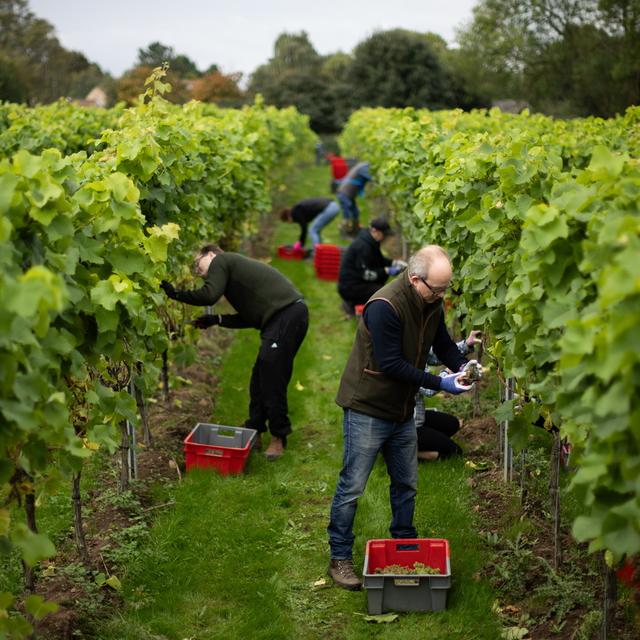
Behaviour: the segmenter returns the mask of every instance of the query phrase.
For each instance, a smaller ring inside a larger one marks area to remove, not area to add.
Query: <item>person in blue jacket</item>
[[[343,211],[344,223],[345,230],[348,235],[355,236],[359,230],[359,210],[356,201],[356,197],[363,194],[367,183],[372,180],[369,168],[369,162],[359,162],[353,166],[342,180],[336,194]]]

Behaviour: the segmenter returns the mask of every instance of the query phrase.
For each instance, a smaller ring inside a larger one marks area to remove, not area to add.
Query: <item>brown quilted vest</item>
[[[405,381],[395,380],[382,373],[374,357],[372,339],[362,319],[358,325],[353,347],[342,376],[336,400],[339,406],[392,422],[406,422],[413,412],[418,387]],[[401,320],[402,328],[402,349],[405,360],[423,371],[442,313],[442,301],[426,304],[411,284],[406,271],[403,275],[379,290],[366,304],[378,299],[387,300]]]

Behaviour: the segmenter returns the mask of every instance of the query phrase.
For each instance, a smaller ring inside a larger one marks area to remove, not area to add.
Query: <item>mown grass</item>
[[[373,624],[366,621],[366,592],[348,592],[331,586],[326,576],[328,553],[326,530],[329,508],[342,458],[342,412],[333,399],[353,337],[355,321],[343,319],[334,283],[315,280],[312,263],[272,260],[303,292],[310,308],[310,331],[297,357],[289,394],[293,431],[284,457],[273,464],[252,452],[246,475],[225,478],[211,472],[192,472],[173,490],[174,507],[156,520],[147,547],[123,576],[125,608],[96,631],[99,639],[177,639],[374,638],[493,639],[500,636],[499,625],[492,611],[493,595],[487,584],[473,576],[482,566],[484,553],[476,532],[466,471],[462,460],[420,466],[416,524],[421,537],[446,537],[451,543],[453,582],[446,611],[435,614],[402,614],[394,624]],[[239,331],[218,372],[221,379],[213,416],[202,416],[218,424],[238,425],[246,418],[249,376],[258,345],[257,331]],[[372,475],[356,519],[355,565],[361,570],[366,539],[389,537],[388,478],[380,460]],[[311,167],[303,172],[290,194],[291,202],[303,197],[325,194],[329,179],[327,167]],[[272,244],[290,243],[296,239],[298,226],[278,224]],[[338,241],[338,218],[325,231],[325,241]]]

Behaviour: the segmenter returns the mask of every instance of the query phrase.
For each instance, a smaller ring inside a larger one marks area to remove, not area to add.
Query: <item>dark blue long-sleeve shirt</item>
[[[408,382],[417,386],[437,390],[441,390],[441,378],[414,366],[405,359],[402,350],[402,324],[392,307],[385,300],[375,300],[366,307],[363,319],[372,339],[374,355],[381,371],[390,377]],[[458,371],[467,361],[460,353],[456,345],[448,334],[442,312],[433,343],[433,349],[440,361],[453,371]]]

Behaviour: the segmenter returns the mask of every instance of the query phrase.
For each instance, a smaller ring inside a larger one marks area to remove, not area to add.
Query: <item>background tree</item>
[[[640,0],[483,0],[474,8],[472,21],[456,34],[460,47],[454,62],[466,85],[476,92],[494,99],[508,97],[528,100],[537,109],[556,115],[592,115],[611,116],[640,101]]]
[[[66,96],[83,97],[78,95],[73,95],[74,89],[80,88],[79,78],[87,75],[90,68],[97,85],[105,76],[97,65],[92,65],[83,54],[65,49],[58,40],[53,26],[45,20],[36,17],[29,9],[26,0],[0,0],[0,56],[2,72],[6,77],[9,69],[16,75],[0,82],[0,99],[17,99],[32,103],[47,103]]]
[[[244,94],[240,88],[239,83],[242,77],[242,73],[222,74],[219,70],[215,70],[193,81],[191,92],[191,98],[205,102],[212,102],[224,107],[239,107],[244,101]]]
[[[15,102],[21,102],[26,101],[28,95],[28,91],[26,79],[24,71],[21,66],[8,56],[0,53],[0,100]]]
[[[333,111],[332,123],[335,131],[340,130],[348,118],[352,110],[351,88],[348,78],[349,69],[353,59],[351,55],[340,52],[328,55],[324,58],[322,64],[321,73],[327,84],[329,93],[328,100],[332,107]]]
[[[145,48],[138,49],[138,53],[137,66],[144,66],[154,68],[160,66],[165,62],[171,62],[176,56],[174,48],[159,42],[159,40],[151,43]]]
[[[165,62],[168,62],[171,70],[180,77],[186,79],[199,78],[201,74],[196,65],[189,57],[183,54],[176,54],[174,48],[157,41],[150,43],[146,48],[138,48],[138,53],[137,66],[141,66],[154,68],[160,66]]]
[[[443,68],[428,39],[422,34],[401,29],[396,29],[376,33],[356,46],[348,73],[348,78],[352,94],[353,106],[376,105],[387,107],[401,107],[408,106],[438,108],[452,106],[453,97],[450,78]]]
[[[132,104],[137,100],[138,96],[144,92],[145,88],[144,84],[147,77],[151,75],[153,68],[145,66],[137,66],[125,73],[121,78],[116,81],[116,90],[117,100]],[[184,80],[175,73],[170,68],[165,77],[165,81],[171,85],[172,90],[163,96],[168,100],[177,104],[181,104],[186,102],[192,98]]]
[[[300,112],[309,115],[312,128],[319,132],[336,131],[335,105],[329,81],[322,72],[323,58],[318,54],[309,40],[306,31],[294,34],[283,33],[277,39],[274,46],[274,54],[265,65],[258,67],[251,77],[248,90],[250,94],[261,93],[267,103],[280,107],[295,105]]]

